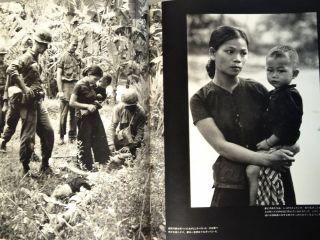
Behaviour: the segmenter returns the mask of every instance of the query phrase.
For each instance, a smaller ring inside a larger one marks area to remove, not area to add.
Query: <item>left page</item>
[[[162,159],[163,150],[150,152],[150,144],[162,146],[161,116],[150,112],[150,102],[157,104],[161,114],[161,88],[154,89],[154,98],[150,98],[149,54],[148,47],[149,10],[147,1],[53,1],[0,1],[0,12],[1,113],[0,192],[0,239],[149,239],[151,235],[150,181],[153,174],[158,179],[163,179],[163,163],[157,161]],[[163,204],[158,204],[155,210],[160,220],[156,228],[164,222]],[[8,76],[8,96],[4,99],[6,76]],[[154,158],[153,168],[150,167],[150,153]],[[163,189],[163,184],[156,189],[160,196]],[[154,40],[159,44],[161,40],[159,36]],[[150,116],[155,123],[150,126]],[[159,8],[154,15],[159,17]],[[161,67],[155,66],[156,72]]]

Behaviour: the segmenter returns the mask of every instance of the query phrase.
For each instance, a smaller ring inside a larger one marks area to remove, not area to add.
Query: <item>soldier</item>
[[[8,66],[7,65],[4,61],[5,55],[7,54],[7,50],[3,47],[0,47],[0,136],[2,135],[5,123],[5,114],[6,110],[4,107],[6,99],[6,98],[4,95],[5,91],[6,77],[6,70]]]
[[[10,97],[8,91],[10,84],[9,78],[7,78],[5,89],[4,97],[4,101],[3,112],[6,113],[7,111],[6,118],[6,122],[2,136],[2,138],[0,146],[0,152],[6,152],[6,145],[14,134],[16,130],[17,125],[19,121],[20,117],[19,109],[15,108],[20,100],[21,100],[19,94],[14,94],[11,90]],[[27,37],[23,39],[21,43],[22,53],[23,54],[29,49],[31,49],[33,45],[32,40],[30,36],[27,36]],[[37,159],[38,157],[33,152],[32,156]]]
[[[34,146],[35,132],[39,136],[41,145],[42,159],[42,163],[39,172],[47,174],[52,172],[49,166],[49,159],[51,156],[54,140],[54,134],[48,115],[48,113],[42,103],[44,96],[44,92],[41,85],[40,72],[40,67],[38,63],[39,54],[44,53],[52,39],[51,34],[48,29],[41,28],[37,30],[34,35],[34,44],[31,50],[28,51],[10,64],[7,70],[11,83],[21,89],[21,101],[16,106],[19,110],[20,116],[22,123],[20,138],[20,160],[23,166],[24,175],[28,173],[30,169],[29,164],[31,156],[34,150]]]
[[[133,89],[126,89],[126,90],[121,97],[121,102],[116,105],[113,110],[112,118],[111,123],[108,130],[108,140],[110,141],[109,148],[111,152],[122,149],[124,147],[129,148],[130,152],[135,156],[136,152],[136,148],[140,147],[143,141],[144,133],[144,128],[146,120],[145,110],[139,105],[138,100],[138,96],[137,92]]]
[[[69,142],[73,142],[76,138],[77,125],[76,120],[75,113],[75,109],[69,106],[69,101],[74,87],[76,83],[80,78],[81,60],[74,54],[78,46],[78,42],[75,38],[71,43],[67,52],[62,56],[57,65],[57,76],[58,96],[60,100],[60,119],[59,134],[60,136],[59,145],[64,144],[64,136],[66,133],[66,125],[68,113],[69,111],[69,133],[68,131]]]

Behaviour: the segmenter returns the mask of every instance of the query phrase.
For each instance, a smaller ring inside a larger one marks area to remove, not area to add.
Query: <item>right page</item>
[[[167,239],[305,239],[316,231],[320,218],[320,193],[318,188],[320,164],[318,160],[320,152],[317,146],[320,139],[319,74],[319,27],[318,14],[319,8],[314,1],[279,1],[275,2],[253,1],[240,2],[234,1],[183,1],[178,0],[163,3],[163,35],[165,126],[166,202]]]

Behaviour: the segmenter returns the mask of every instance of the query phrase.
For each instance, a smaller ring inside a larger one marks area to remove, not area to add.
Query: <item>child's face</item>
[[[97,82],[97,85],[103,88],[105,88],[109,85],[108,84],[107,80],[101,79]]]
[[[296,77],[298,73],[298,70],[296,70],[289,58],[290,57],[285,56],[277,57],[270,56],[266,58],[266,63],[267,77],[268,81],[274,88],[278,88],[285,85],[289,85],[291,83],[292,79]]]

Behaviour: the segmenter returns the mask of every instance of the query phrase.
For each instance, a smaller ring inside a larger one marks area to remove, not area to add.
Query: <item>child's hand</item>
[[[268,144],[266,139],[260,142],[256,145],[258,150],[266,150],[270,149],[270,146]]]

